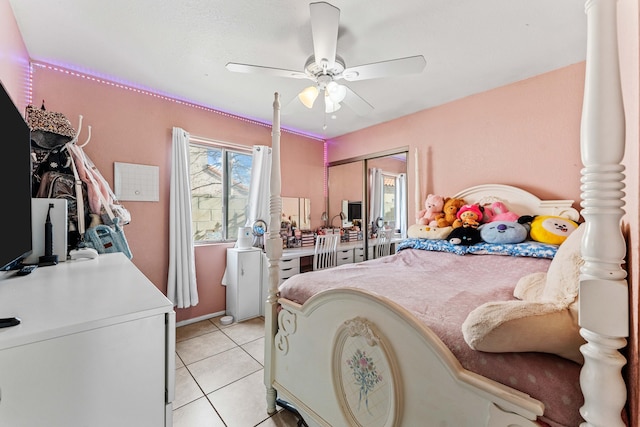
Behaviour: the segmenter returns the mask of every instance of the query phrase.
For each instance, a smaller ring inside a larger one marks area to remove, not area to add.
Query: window
[[[238,227],[244,226],[246,222],[252,161],[251,153],[223,147],[196,144],[192,143],[190,147],[190,170],[193,230],[195,242],[215,242],[233,240],[237,239]]]
[[[382,202],[383,208],[382,210],[384,222],[392,228],[395,228],[396,222],[396,194],[397,184],[396,186],[397,176],[389,174],[383,172],[383,193]]]

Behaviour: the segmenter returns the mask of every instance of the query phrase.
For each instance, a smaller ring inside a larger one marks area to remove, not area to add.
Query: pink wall
[[[132,213],[132,222],[124,228],[134,256],[133,261],[160,290],[166,292],[168,261],[168,214],[172,127],[180,127],[195,135],[247,145],[271,145],[271,128],[228,117],[228,116],[54,70],[47,67],[33,66],[33,104],[39,104],[44,99],[49,110],[64,113],[76,127],[79,115],[83,115],[85,125],[92,125],[92,138],[85,150],[109,183],[113,184],[113,162],[123,162],[160,166],[160,202],[122,202]],[[284,132],[282,136],[283,194],[311,198],[312,211],[323,205],[323,142]],[[196,247],[196,271],[200,303],[195,307],[177,310],[177,321],[185,320],[223,311],[225,307],[225,289],[220,283],[225,268],[226,250],[231,244],[214,244]],[[263,102],[271,104],[272,99]]]
[[[29,63],[29,57],[10,6],[8,0],[0,0],[0,80],[7,91],[18,108],[23,114],[28,101]]]
[[[502,183],[522,187],[543,198],[567,198],[579,200],[579,175],[581,167],[579,152],[579,132],[584,80],[584,62],[510,85],[472,96],[328,141],[328,153],[330,162],[410,145],[407,168],[408,176],[409,213],[415,212],[415,167],[414,150],[418,148],[421,183],[421,201],[429,191],[448,196],[466,187],[483,183]]]

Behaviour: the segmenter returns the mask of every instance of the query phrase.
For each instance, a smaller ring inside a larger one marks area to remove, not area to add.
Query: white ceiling
[[[302,71],[306,60],[313,52],[308,1],[296,0],[9,0],[31,59],[120,82],[262,122],[271,123],[273,92],[280,92],[282,105],[282,127],[323,138],[331,138],[584,60],[586,53],[586,17],[582,0],[329,0],[341,10],[337,51],[348,67],[414,55],[423,55],[427,63],[425,70],[419,74],[351,82],[341,81],[376,108],[364,118],[345,107],[335,113],[335,119],[325,115],[320,101],[309,111],[295,97],[299,91],[311,83],[307,80],[230,72],[224,67],[228,61]]]

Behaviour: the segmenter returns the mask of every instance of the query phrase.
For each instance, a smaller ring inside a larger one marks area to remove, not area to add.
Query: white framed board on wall
[[[114,162],[114,191],[117,199],[123,201],[159,201],[159,166]]]

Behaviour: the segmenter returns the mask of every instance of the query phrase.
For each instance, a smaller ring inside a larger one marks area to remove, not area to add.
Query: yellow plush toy
[[[408,228],[407,234],[409,238],[416,238],[434,240],[439,240],[446,239],[453,227],[449,226],[440,228],[441,227],[433,227],[428,225],[414,224]]]
[[[564,242],[571,233],[577,229],[578,224],[571,220],[563,217],[546,215],[540,215],[536,216],[521,216],[517,222],[524,223],[530,222],[530,239],[543,243],[559,245]]]

